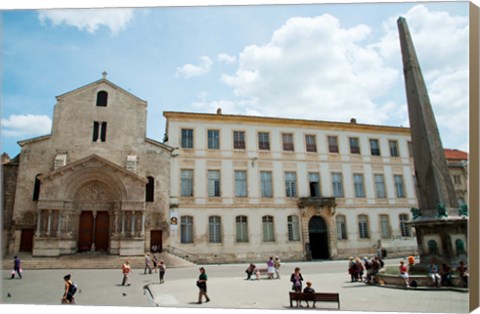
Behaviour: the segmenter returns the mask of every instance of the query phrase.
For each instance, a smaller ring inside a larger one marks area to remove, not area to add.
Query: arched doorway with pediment
[[[334,217],[335,213],[336,203],[334,198],[320,197],[306,197],[299,199],[298,204],[301,217],[302,239],[304,247],[304,255],[306,260],[325,259],[336,259],[338,255],[336,237],[336,227]]]

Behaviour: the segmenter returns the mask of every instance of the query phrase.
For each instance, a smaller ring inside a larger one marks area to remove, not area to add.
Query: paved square
[[[396,289],[366,285],[362,283],[351,283],[347,270],[348,261],[324,261],[316,262],[283,263],[280,279],[245,280],[246,276],[245,272],[246,264],[204,265],[208,276],[208,293],[212,301],[202,305],[196,304],[198,297],[198,289],[195,284],[199,274],[198,267],[167,268],[164,284],[159,284],[158,273],[144,275],[143,269],[134,269],[130,276],[131,287],[121,286],[122,275],[119,264],[119,270],[25,270],[24,279],[9,280],[10,271],[4,270],[2,276],[1,304],[35,304],[58,305],[64,290],[63,276],[68,272],[72,274],[72,280],[80,286],[76,296],[77,305],[93,305],[151,307],[156,306],[174,308],[272,309],[277,310],[289,309],[290,274],[296,266],[300,266],[304,281],[311,281],[316,292],[340,292],[341,311],[390,312],[459,313],[468,313],[468,293],[452,291],[410,290]],[[317,308],[336,311],[336,303],[317,303]]]

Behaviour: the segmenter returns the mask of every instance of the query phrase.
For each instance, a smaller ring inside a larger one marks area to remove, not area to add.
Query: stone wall
[[[18,168],[18,163],[12,160],[2,165],[2,216],[3,221],[2,230],[2,249],[1,251],[6,255],[8,251],[8,245],[11,233],[14,204],[15,194],[17,182]]]

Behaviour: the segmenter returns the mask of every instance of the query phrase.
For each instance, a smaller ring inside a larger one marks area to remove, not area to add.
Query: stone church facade
[[[55,256],[85,251],[102,251],[110,254],[129,255],[139,255],[150,249],[161,250],[169,243],[169,188],[171,147],[146,137],[147,102],[138,98],[109,81],[105,73],[102,79],[62,95],[56,97],[51,134],[18,142],[22,150],[18,157],[18,172],[11,214],[11,222],[6,233],[5,245],[9,255],[21,251],[32,252],[32,256]]]

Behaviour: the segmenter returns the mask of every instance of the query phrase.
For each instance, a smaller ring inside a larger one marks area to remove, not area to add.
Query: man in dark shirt
[[[19,256],[14,256],[14,268],[12,272],[11,279],[14,279],[15,277],[15,273],[17,273],[20,279],[22,279],[21,268],[21,260],[17,257]]]

